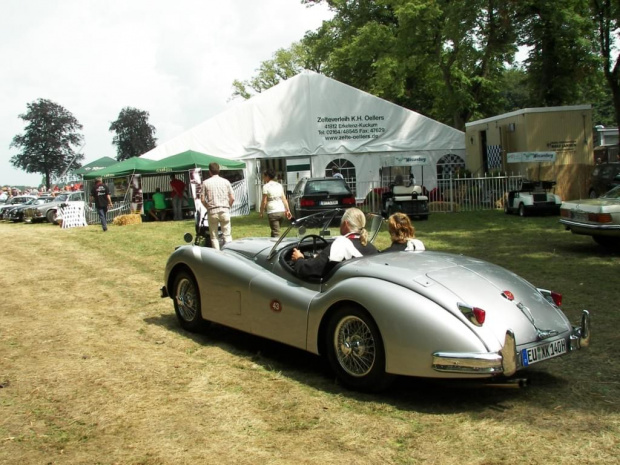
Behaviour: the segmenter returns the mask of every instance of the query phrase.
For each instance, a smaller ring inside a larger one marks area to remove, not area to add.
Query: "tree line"
[[[21,151],[10,159],[12,165],[29,173],[40,173],[44,179],[44,183],[47,189],[51,187],[53,178],[63,176],[69,169],[73,170],[79,168],[85,157],[80,149],[84,142],[84,138],[79,131],[83,129],[82,125],[67,109],[52,101],[45,99],[39,99],[28,104],[26,113],[19,115],[26,125],[23,134],[17,134],[9,145]],[[148,122],[149,113],[132,107],[126,107],[121,110],[116,120],[111,123],[109,131],[114,132],[112,142],[117,148],[117,160],[120,161],[143,154],[156,146],[155,127]]]
[[[235,80],[233,97],[249,98],[307,69],[315,71],[461,130],[467,122],[525,108],[592,103],[595,124],[616,125],[620,118],[620,67],[616,45],[620,15],[620,1],[611,0],[301,0],[310,7],[320,3],[327,4],[335,16],[288,48],[276,51],[272,59],[262,62],[253,77],[245,81]],[[519,51],[526,56],[520,63],[515,60]]]

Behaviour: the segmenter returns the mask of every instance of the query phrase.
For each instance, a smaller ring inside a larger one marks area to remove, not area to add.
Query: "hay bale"
[[[434,201],[429,203],[429,212],[460,212],[460,206],[457,202],[439,201]]]
[[[142,224],[142,218],[140,214],[125,214],[117,216],[113,221],[113,224],[119,226],[133,224]]]

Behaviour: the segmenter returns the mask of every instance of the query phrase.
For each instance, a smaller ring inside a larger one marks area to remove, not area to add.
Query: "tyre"
[[[50,209],[46,214],[46,218],[49,223],[54,224],[55,224],[57,216],[57,211],[54,209]]]
[[[385,372],[385,354],[384,347],[380,333],[375,323],[366,311],[356,306],[344,306],[337,310],[329,320],[326,335],[327,358],[331,368],[343,385],[356,390],[375,392],[385,389],[392,383],[395,377]]]
[[[520,203],[518,209],[518,213],[520,217],[524,217],[527,216],[527,211],[526,213],[525,207],[523,203]]]
[[[187,271],[181,271],[175,276],[172,295],[174,303],[174,307],[176,315],[182,328],[188,331],[195,332],[199,331],[206,326],[205,320],[202,319],[201,310],[199,289],[193,275]]]

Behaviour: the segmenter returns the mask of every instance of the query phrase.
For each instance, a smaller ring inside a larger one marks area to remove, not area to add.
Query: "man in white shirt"
[[[232,241],[230,218],[230,209],[234,202],[234,193],[230,183],[227,179],[219,177],[220,168],[217,163],[211,163],[209,166],[210,177],[203,182],[201,192],[201,202],[207,210],[207,215],[212,247],[219,250],[220,248],[218,237],[218,224],[221,229],[225,244]]]

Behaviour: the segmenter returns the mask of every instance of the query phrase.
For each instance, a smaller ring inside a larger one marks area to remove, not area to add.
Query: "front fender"
[[[342,302],[351,302],[363,307],[371,316],[379,328],[385,348],[386,358],[386,371],[395,374],[428,377],[438,377],[445,376],[433,369],[433,354],[437,352],[454,352],[485,353],[490,352],[483,340],[462,320],[436,303],[404,287],[378,279],[365,277],[358,277],[343,281],[314,299],[310,306],[308,320],[308,350],[318,352],[321,344],[319,340],[321,327],[330,317],[330,310],[336,307]]]

